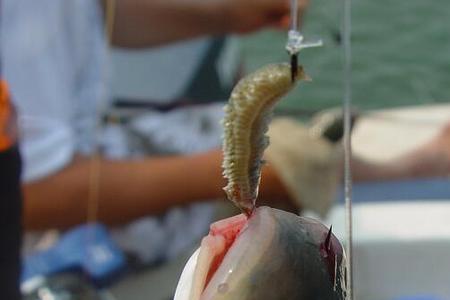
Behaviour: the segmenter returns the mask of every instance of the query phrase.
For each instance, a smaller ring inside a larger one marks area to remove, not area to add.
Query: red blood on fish
[[[320,252],[321,256],[326,264],[330,275],[331,282],[335,282],[337,273],[336,266],[338,257],[342,257],[343,253],[343,249],[336,237],[332,233],[332,227],[330,227],[329,231],[324,237],[324,241],[319,244]]]
[[[215,273],[222,262],[225,255],[247,222],[247,217],[243,214],[241,214],[236,216],[215,222],[216,223],[211,224],[210,229],[209,235],[203,239],[202,243],[208,243],[211,248],[214,249],[213,258],[209,268],[205,286],[206,287],[214,273]]]
[[[260,207],[255,209],[252,215],[247,219],[243,215],[218,222],[211,227],[211,231],[201,248],[196,270],[201,276],[197,276],[203,281],[196,281],[196,298],[190,299],[215,300],[276,300],[280,299],[299,300],[341,300],[346,299],[346,286],[345,255],[341,244],[331,231],[318,221],[267,207]]]

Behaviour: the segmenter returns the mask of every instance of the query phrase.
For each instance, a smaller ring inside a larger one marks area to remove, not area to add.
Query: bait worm
[[[263,152],[269,143],[269,139],[266,135],[274,106],[283,95],[290,91],[298,80],[307,78],[301,66],[298,67],[295,78],[291,77],[291,66],[285,63],[268,65],[242,79],[233,90],[228,103],[225,107],[223,149],[223,175],[229,182],[224,189],[228,199],[234,202],[245,214],[250,215],[255,206],[261,174]]]

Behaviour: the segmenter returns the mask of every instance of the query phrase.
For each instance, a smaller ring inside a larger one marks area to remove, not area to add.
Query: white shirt
[[[106,58],[107,54],[107,47],[104,36],[102,14],[98,2],[94,0],[2,0],[1,15],[1,50],[4,74],[11,87],[11,91],[18,109],[21,132],[21,150],[24,161],[24,181],[31,181],[44,177],[56,172],[68,164],[76,152],[88,152],[95,145],[93,134],[98,114],[107,97],[106,88],[108,82]],[[164,216],[143,218],[139,221],[114,231],[113,237],[123,248],[136,253],[144,262],[151,262],[163,258],[173,257],[205,233],[212,218],[213,208],[208,204],[199,204],[183,208],[174,208]],[[181,144],[175,135],[183,135],[187,131],[199,136],[205,135],[207,142],[202,149],[206,149],[220,144],[220,132],[204,134],[201,124],[207,122],[202,116],[205,112],[217,122],[222,110],[218,107],[208,107],[196,117],[192,114],[193,121],[186,127],[182,123],[190,122],[185,118],[190,114],[176,114],[159,125],[144,119],[137,120],[135,126],[150,134],[160,134],[161,141],[178,141],[172,147],[186,149],[190,152],[200,150],[196,138],[192,137]],[[163,122],[164,117],[155,115],[150,119]],[[161,125],[173,128],[160,133]],[[172,127],[170,121],[178,120],[180,124]],[[114,144],[120,141],[117,136],[110,139]],[[189,142],[196,148],[186,148]],[[122,148],[126,149],[129,145],[122,143]],[[121,148],[113,146],[112,151]],[[131,151],[124,151],[125,156]]]
[[[116,97],[126,101],[128,99],[146,101],[150,100],[154,103],[162,104],[170,102],[182,96],[195,75],[198,68],[211,45],[213,38],[197,38],[197,39],[175,43],[153,49],[137,50],[113,49],[111,62],[112,66],[112,94]],[[232,37],[227,37],[213,68],[217,71],[221,86],[231,86],[239,69],[239,58],[240,54],[237,40]]]
[[[96,112],[101,102],[105,97],[105,55],[106,47],[100,8],[96,0],[72,0],[68,1],[52,0],[3,0],[1,14],[2,24],[2,58],[4,75],[9,84],[19,115],[19,125],[22,133],[21,149],[24,160],[24,181],[31,181],[55,172],[67,165],[76,151],[87,151],[91,143]]]

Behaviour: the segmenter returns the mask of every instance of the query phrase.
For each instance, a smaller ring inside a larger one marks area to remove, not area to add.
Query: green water
[[[361,109],[368,109],[445,102],[450,103],[450,0],[378,0],[352,0],[352,77],[353,105]],[[283,108],[291,108],[311,110],[317,110],[341,105],[343,81],[342,74],[342,47],[336,40],[341,24],[341,1],[331,0],[312,0],[304,26],[304,34],[308,37],[321,37],[325,43],[325,47],[303,50],[300,59],[308,74],[313,78],[313,82],[305,83],[288,96],[280,105]],[[286,39],[286,32],[267,31],[244,37],[243,42],[243,50],[248,71],[270,62],[286,61],[288,57],[284,50]]]

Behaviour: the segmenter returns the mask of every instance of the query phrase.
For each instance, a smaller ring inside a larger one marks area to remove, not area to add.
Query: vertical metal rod
[[[352,84],[351,75],[351,0],[343,0],[343,25],[342,29],[343,33],[343,56],[344,97],[343,101],[344,117],[344,175],[345,197],[346,223],[346,233],[347,239],[346,246],[346,250],[348,257],[347,263],[348,277],[348,300],[354,300],[353,280],[354,276],[353,267],[353,242],[352,219],[352,183],[351,160],[351,101],[352,95],[351,82]]]

